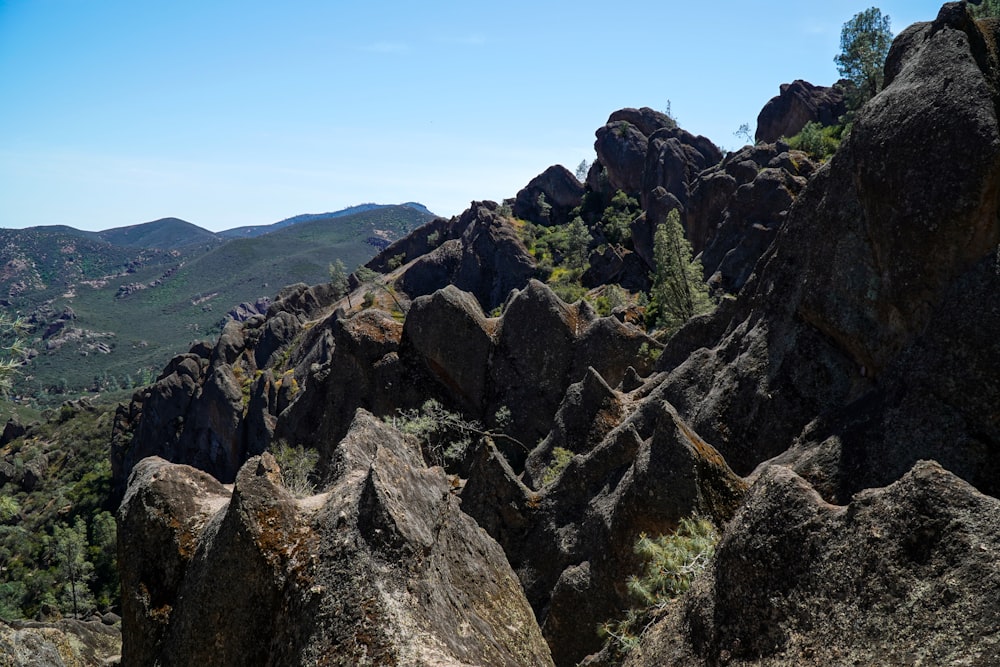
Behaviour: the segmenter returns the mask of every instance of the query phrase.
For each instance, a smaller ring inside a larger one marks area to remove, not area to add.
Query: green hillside
[[[181,248],[199,244],[218,244],[222,239],[216,234],[191,223],[175,218],[164,218],[155,221],[98,232],[97,236],[101,239],[118,246],[134,248],[152,248],[166,250]]]
[[[37,352],[15,383],[15,394],[50,403],[93,390],[112,391],[145,382],[156,375],[171,356],[187,349],[193,341],[216,336],[228,311],[241,303],[272,297],[284,286],[298,282],[313,284],[327,280],[329,264],[338,258],[351,269],[369,260],[377,251],[377,245],[395,240],[433,217],[410,206],[386,206],[344,216],[317,217],[260,237],[197,245],[171,250],[125,248],[87,239],[75,241],[74,265],[77,254],[102,267],[88,272],[105,278],[83,282],[65,267],[67,260],[59,254],[60,278],[42,289],[28,289],[8,299],[8,309],[39,321],[29,335],[28,346]],[[68,230],[44,241],[46,259],[72,236]],[[67,320],[54,335],[44,336],[68,307],[76,318]],[[22,251],[20,263],[29,266],[40,262]],[[156,240],[155,230],[146,226],[146,240]],[[164,225],[159,231],[185,229],[176,225]]]

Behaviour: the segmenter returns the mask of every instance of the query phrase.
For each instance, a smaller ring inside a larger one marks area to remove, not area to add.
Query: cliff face
[[[913,25],[897,38],[886,66],[886,89],[862,109],[840,151],[819,169],[779,143],[749,147],[726,157],[650,110],[622,110],[598,132],[599,160],[588,177],[588,189],[624,188],[641,198],[643,213],[632,223],[637,258],[650,250],[653,230],[671,208],[679,208],[719,287],[736,295],[660,344],[616,317],[599,318],[585,302],[565,304],[533,276],[533,260],[495,204],[477,203],[458,219],[434,221],[372,260],[395,284],[399,313],[359,308],[360,294],[337,302],[322,287],[290,289],[264,316],[229,326],[214,347],[200,346],[178,359],[118,417],[115,467],[121,485],[132,472],[121,514],[125,659],[198,662],[206,646],[221,643],[225,662],[357,664],[575,664],[602,647],[595,628],[630,603],[624,581],[640,565],[631,548],[640,532],[664,533],[695,512],[725,527],[715,563],[683,603],[674,604],[629,664],[829,664],[848,659],[940,662],[996,658],[995,583],[987,562],[1000,547],[992,510],[1000,465],[1000,320],[996,250],[1000,237],[997,22],[974,22],[962,3],[950,3],[933,23]],[[448,463],[453,478],[432,466],[443,459],[400,434],[391,419],[429,399],[479,422],[469,448]],[[318,495],[296,500],[283,489],[268,450],[282,443],[318,450]],[[566,179],[557,169],[531,187],[551,189]],[[212,598],[211,582],[230,582],[228,598]],[[235,488],[179,463],[197,466]]]

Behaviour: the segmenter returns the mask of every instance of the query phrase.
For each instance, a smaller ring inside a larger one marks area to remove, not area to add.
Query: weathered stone
[[[859,111],[855,126],[839,152],[813,176],[792,207],[786,221],[740,294],[742,319],[733,322],[721,343],[696,353],[670,373],[665,394],[698,431],[717,446],[737,472],[749,473],[757,464],[784,451],[816,416],[842,408],[863,395],[929,324],[934,307],[942,302],[950,285],[994,253],[1000,236],[996,180],[1000,171],[1000,140],[989,85],[971,46],[985,39],[979,31],[996,25],[959,20],[949,4],[938,22],[911,27],[896,42],[892,53],[899,72],[879,95]],[[926,142],[930,132],[943,140]]]
[[[476,299],[470,294],[450,285],[430,295],[417,298],[412,304],[403,327],[402,345],[410,355],[420,360],[435,379],[449,389],[456,401],[475,414],[479,413],[486,399],[489,359],[493,343],[492,336],[494,325],[484,316]]]
[[[558,447],[576,454],[584,454],[601,442],[608,432],[623,420],[626,414],[622,401],[615,392],[593,368],[589,368],[581,381],[573,384],[569,387],[555,416],[553,426],[549,434],[528,456],[525,469],[527,483],[534,488],[540,488],[547,468],[552,462],[554,449]]]
[[[837,84],[831,87],[816,86],[804,80],[796,80],[789,84],[781,84],[779,95],[768,101],[758,116],[755,137],[757,142],[771,143],[783,137],[791,137],[799,133],[808,122],[816,122],[826,126],[835,125],[847,110],[844,86]]]
[[[118,628],[108,626],[98,621],[81,621],[70,619],[63,619],[49,623],[26,621],[6,622],[0,619],[0,664],[13,667],[65,667],[69,665],[76,667],[102,667],[113,664],[117,664],[121,649],[121,634]]]
[[[892,486],[862,492],[847,506],[828,505],[804,480],[782,467],[768,467],[753,486],[744,505],[726,529],[712,565],[681,604],[674,605],[625,662],[630,667],[667,664],[700,665],[905,664],[990,664],[1000,658],[1000,618],[994,602],[1000,593],[1000,578],[995,563],[1000,544],[1000,500],[982,495],[933,462],[921,462]]]
[[[463,493],[463,507],[501,543],[542,623],[542,629],[557,665],[572,665],[601,646],[595,628],[629,605],[623,582],[639,565],[631,547],[641,532],[662,533],[675,527],[680,518],[696,513],[722,521],[732,516],[744,490],[743,482],[730,471],[720,456],[681,421],[672,407],[661,401],[649,400],[587,453],[575,456],[551,484],[533,493],[513,478],[513,471],[488,456],[471,474]]]
[[[450,284],[475,295],[484,310],[489,311],[502,304],[511,290],[522,287],[535,273],[535,261],[525,248],[510,223],[496,212],[498,206],[492,202],[474,202],[473,207],[464,213],[459,224],[464,230],[459,239],[448,241],[428,254],[417,258],[399,278],[398,286],[412,298],[432,293]]]
[[[517,193],[512,209],[514,216],[542,225],[560,225],[570,222],[569,212],[579,206],[585,191],[583,185],[562,165],[553,165],[531,180],[528,185]],[[541,205],[540,197],[544,197],[546,208]]]
[[[396,431],[360,410],[348,436],[337,446],[324,494],[296,500],[281,485],[280,472],[269,454],[251,459],[241,470],[230,500],[190,485],[166,489],[160,477],[190,479],[197,472],[150,458],[138,469],[121,512],[124,568],[144,574],[131,590],[138,591],[160,580],[162,562],[137,559],[157,533],[146,533],[133,517],[164,522],[149,507],[168,508],[172,517],[185,508],[214,506],[214,514],[193,535],[193,556],[163,586],[170,606],[164,623],[131,605],[123,620],[126,664],[331,664],[546,665],[552,662],[531,610],[499,547],[460,508],[441,469],[425,469],[418,450]],[[153,478],[140,471],[161,469]],[[191,534],[181,524],[180,537]],[[171,539],[169,526],[162,538]]]

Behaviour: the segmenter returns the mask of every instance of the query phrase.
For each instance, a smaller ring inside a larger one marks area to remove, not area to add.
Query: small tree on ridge
[[[856,89],[852,99],[847,100],[851,109],[857,109],[874,96],[881,90],[884,78],[884,64],[892,42],[892,33],[890,27],[890,17],[882,14],[878,8],[873,7],[855,15],[852,19],[843,25],[841,35],[841,53],[834,57],[840,75],[854,83]]]

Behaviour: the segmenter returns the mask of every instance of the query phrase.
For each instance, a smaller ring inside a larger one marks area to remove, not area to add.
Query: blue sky
[[[684,128],[731,150],[742,143],[733,134],[744,121],[754,127],[758,112],[783,82],[801,78],[826,86],[838,79],[834,62],[842,24],[872,1],[648,2],[520,2],[270,1],[0,0],[0,227],[66,224],[95,231],[174,215],[214,231],[247,224],[266,224],[300,213],[330,211],[365,202],[419,201],[441,216],[460,213],[472,200],[508,198],[549,165],[559,163],[573,170],[582,159],[593,160],[594,132],[614,110],[628,106],[670,107]],[[924,0],[895,0],[878,4],[897,32],[914,21],[934,19],[941,3]]]

